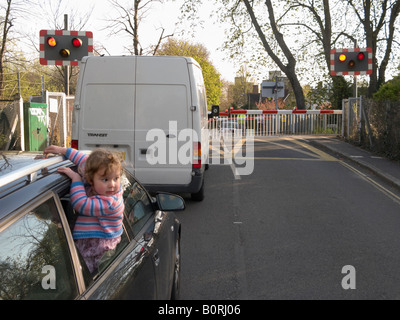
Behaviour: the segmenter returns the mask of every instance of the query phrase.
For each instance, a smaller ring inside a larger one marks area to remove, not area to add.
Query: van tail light
[[[78,149],[78,140],[71,140],[71,148],[76,149]]]
[[[194,142],[193,147],[193,166],[192,164],[193,169],[197,169],[201,168],[201,142]]]

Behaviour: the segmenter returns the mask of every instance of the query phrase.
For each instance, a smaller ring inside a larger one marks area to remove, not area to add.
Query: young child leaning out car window
[[[121,235],[123,231],[122,222],[124,209],[123,194],[121,186],[121,181],[122,165],[117,155],[105,149],[96,149],[88,155],[72,148],[67,148],[51,145],[44,150],[45,155],[51,153],[64,155],[78,167],[78,173],[67,167],[58,168],[58,172],[65,174],[72,180],[70,191],[70,197],[71,203],[78,215],[73,232],[73,237],[76,245],[91,272],[97,270],[99,261],[106,251],[114,249],[121,240]]]

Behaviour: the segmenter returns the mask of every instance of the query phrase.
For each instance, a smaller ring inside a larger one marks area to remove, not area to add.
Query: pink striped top
[[[71,184],[70,195],[71,202],[73,207],[79,214],[74,227],[73,234],[74,239],[93,238],[114,238],[120,236],[123,231],[122,224],[124,209],[123,192],[121,188],[118,193],[112,196],[95,195],[90,197],[86,194],[85,187],[82,181],[76,181]],[[68,148],[66,156],[79,167],[83,168],[86,160],[88,156],[74,149]]]

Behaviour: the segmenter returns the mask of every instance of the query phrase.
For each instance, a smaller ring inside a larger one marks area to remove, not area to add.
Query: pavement
[[[396,188],[400,190],[400,163],[388,159],[374,154],[366,150],[346,142],[335,136],[305,136],[304,139],[308,140],[313,145],[334,153],[345,159],[349,160],[371,171],[382,179],[391,184]]]

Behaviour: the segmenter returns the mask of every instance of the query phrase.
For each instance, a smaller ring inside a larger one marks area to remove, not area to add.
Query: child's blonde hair
[[[110,172],[115,171],[122,172],[122,167],[121,162],[118,156],[110,151],[102,148],[98,148],[93,151],[92,152],[87,159],[85,165],[85,177],[88,182],[92,183],[94,175],[98,170],[103,169],[105,170],[104,174],[108,174]]]

